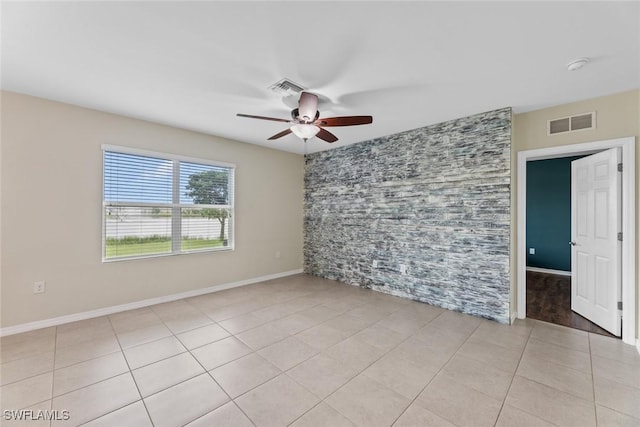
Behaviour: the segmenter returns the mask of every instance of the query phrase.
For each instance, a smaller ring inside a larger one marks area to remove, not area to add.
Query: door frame
[[[622,231],[623,235],[622,250],[622,341],[627,344],[636,345],[636,313],[635,309],[636,295],[635,283],[636,267],[636,256],[635,252],[636,234],[635,151],[635,137],[622,138],[582,143],[522,151],[518,152],[517,167],[517,274],[516,280],[517,294],[517,308],[516,317],[522,319],[526,318],[526,188],[527,162],[531,161],[591,154],[608,149],[621,147],[623,168],[622,177]]]

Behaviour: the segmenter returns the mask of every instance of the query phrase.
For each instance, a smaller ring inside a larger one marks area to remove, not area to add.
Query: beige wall
[[[1,250],[2,256],[1,287],[1,326],[4,327],[253,278],[302,268],[303,196],[303,156],[293,154],[18,94],[2,92],[1,173]],[[232,163],[236,163],[236,251],[202,253],[106,263],[101,262],[102,144],[111,144]],[[33,282],[46,280],[46,293],[33,295]],[[276,258],[275,251],[281,251],[281,258]]]
[[[302,268],[303,174],[304,164],[301,156],[197,133],[8,92],[1,92],[0,175],[0,251],[1,323],[3,327],[135,301]],[[236,251],[204,253],[101,264],[101,144],[112,144],[227,162],[236,163]],[[513,123],[512,178],[512,268],[512,311],[517,310],[515,277],[517,240],[526,236],[516,236],[517,151],[631,136],[640,137],[640,90],[612,95],[515,115]],[[597,129],[554,136],[546,135],[546,120],[590,111],[597,111]],[[47,293],[38,295],[32,293],[33,281],[47,280]],[[281,252],[281,259],[274,258],[277,250]],[[640,190],[640,178],[635,187]]]
[[[516,224],[517,152],[527,150],[633,136],[636,136],[636,191],[640,190],[640,170],[638,166],[640,151],[637,147],[637,142],[640,135],[640,89],[543,109],[515,115],[514,122],[512,161],[512,182],[511,193],[514,200],[512,214],[512,224]],[[547,135],[547,121],[551,119],[573,115],[592,111],[596,111],[596,129],[551,136]],[[512,274],[512,308],[516,312],[516,279],[515,281],[517,255],[516,251],[517,239],[525,239],[527,236],[517,236],[512,243],[512,248],[514,252]],[[638,322],[637,331],[640,331],[640,319],[638,307],[636,302],[636,315]],[[638,207],[640,196],[636,197],[636,215],[640,217]],[[636,264],[640,270],[640,259]],[[639,288],[636,292],[637,298],[640,293]],[[636,226],[637,234],[640,230],[640,227]],[[640,251],[636,248],[636,253],[640,255]],[[636,243],[640,240],[636,235]]]

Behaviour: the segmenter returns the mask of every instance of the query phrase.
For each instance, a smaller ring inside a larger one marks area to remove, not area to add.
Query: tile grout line
[[[288,378],[308,392],[313,396],[319,399],[317,403],[292,421],[287,425],[291,425],[304,416],[309,412],[318,406],[322,403],[325,403],[335,410],[341,415],[351,422],[351,420],[346,416],[338,411],[329,404],[325,402],[328,397],[339,390],[352,380],[364,371],[357,372],[354,376],[349,378],[343,385],[339,387],[327,396],[324,399],[317,395],[307,387],[305,385],[301,384],[294,378],[293,378],[285,372],[283,372]],[[335,360],[337,360],[329,356],[325,356]],[[315,357],[321,353],[308,359],[307,360]],[[349,337],[344,339],[351,338]]]
[[[118,343],[119,348],[120,346],[120,351],[128,369],[128,372],[132,379],[138,393],[141,401],[146,412],[149,420],[153,426],[154,424],[143,398],[130,366],[123,349],[119,339],[115,330],[110,316],[107,316],[109,323]],[[123,408],[136,402],[132,402],[127,405],[101,415],[93,419],[96,419]]]
[[[214,382],[225,394],[229,400],[221,405],[209,411],[195,419],[191,420],[186,424],[191,423],[198,419],[203,417],[220,408],[226,404],[230,402],[234,404],[245,416],[254,426],[256,425],[253,421],[245,412],[235,401],[216,379],[212,375],[211,371],[207,370],[197,358],[192,354],[190,350],[187,350],[189,353],[204,370],[205,372]],[[246,355],[254,354],[256,352],[253,352]],[[240,359],[239,357],[233,361]],[[264,382],[268,382],[268,380]],[[261,385],[265,383],[259,384]]]
[[[193,379],[205,374],[208,374],[209,376],[215,383],[227,396],[231,400],[230,396],[228,394],[212,376],[200,362],[193,354],[190,349],[187,348],[177,336],[171,328],[169,328],[162,317],[150,307],[152,311],[159,318],[161,322],[170,332],[172,337],[173,337],[180,342],[189,354],[201,367],[205,372],[179,382],[150,395],[145,397],[147,398],[167,390],[178,385],[186,382]],[[151,417],[143,397],[138,388],[139,393],[147,411],[149,418],[153,425],[153,421]],[[224,405],[223,404],[204,414],[201,416],[204,416],[213,411]],[[205,317],[210,318],[205,314],[203,313],[196,307],[194,307],[197,311],[201,312]],[[133,380],[137,387],[138,387],[137,383],[132,373]],[[193,306],[187,302],[183,299],[177,301],[183,301],[191,306]],[[188,421],[189,424],[196,419]],[[218,324],[211,319],[214,324]],[[167,358],[162,360],[169,359]],[[145,366],[152,365],[150,364]]]
[[[186,350],[178,354],[190,353],[190,354],[201,366],[204,370],[205,372],[203,373],[210,373],[200,362],[194,354],[193,356],[192,350],[195,350],[203,347],[207,345],[212,344],[231,337],[237,340],[246,346],[247,345],[242,341],[237,337],[237,336],[226,330],[223,326],[218,324],[215,320],[211,319],[213,323],[211,324],[217,324],[223,329],[230,334],[229,336],[221,338],[221,339],[210,342],[197,347],[195,347],[192,349],[188,349],[182,342],[179,338],[171,329],[167,327],[162,318],[154,311],[154,314],[156,314],[160,320],[163,325],[171,332],[171,335],[181,343],[185,349]],[[251,351],[251,352],[247,354],[231,360],[213,368],[211,371],[218,368],[229,364],[251,354],[255,354],[261,357],[263,357],[258,354],[258,351],[269,346],[270,345],[278,343],[284,340],[294,336],[295,335],[289,335],[289,336],[281,340],[275,342],[259,349],[258,350],[254,350],[250,347],[247,346]],[[176,385],[180,384],[196,377],[191,377],[191,378],[181,381],[166,388],[154,393],[150,396],[154,395],[162,391],[164,391]],[[172,357],[174,357],[177,355],[172,355],[160,360],[152,362],[148,364],[139,367],[135,369],[137,369],[156,363],[160,361],[166,360]],[[169,336],[165,337],[159,338],[156,340],[130,347],[127,349],[133,348],[154,342],[164,339],[168,338]],[[256,388],[260,385],[265,384],[263,383],[262,383],[258,385],[249,390],[248,390],[242,394],[243,395]],[[205,327],[210,325],[204,325],[206,326],[201,326],[190,330],[190,331]],[[280,319],[276,319],[274,320],[266,322],[269,323]],[[339,313],[336,317],[341,315],[345,313]],[[284,371],[280,370],[282,375],[283,372],[284,374]],[[219,385],[216,380],[213,378],[215,382]],[[265,383],[271,380],[272,378],[266,381],[265,382]],[[229,395],[229,397],[232,402],[233,400]],[[221,387],[225,392],[226,394],[226,390],[225,390]],[[328,319],[325,321],[327,321],[332,319]],[[241,333],[246,331],[241,331],[243,332],[238,332]],[[200,374],[196,376],[203,375],[201,374]],[[311,327],[307,329],[309,329],[313,327],[314,326]],[[197,310],[197,307],[193,307],[196,308]],[[256,328],[259,327],[258,325]],[[239,397],[242,395],[237,396]]]
[[[594,387],[594,382],[593,361],[592,363],[593,358],[591,352],[591,332],[588,333],[587,339],[589,343],[589,351],[585,352],[568,346],[564,346],[550,341],[547,341],[541,338],[531,337],[527,341],[527,345],[531,338],[532,339],[539,341],[547,345],[558,347],[563,351],[572,351],[589,356],[590,371],[592,387]],[[569,391],[561,390],[553,386],[549,385],[528,377],[522,377],[525,378],[529,381],[545,386],[579,399],[590,402],[588,399],[573,393]],[[546,360],[547,363],[553,364],[567,370],[581,374],[585,374],[587,373],[573,367],[558,363],[554,360]],[[595,390],[593,396],[592,402],[595,402]],[[570,328],[563,325],[558,325],[564,328]]]
[[[542,383],[536,380],[525,377],[521,377],[529,381],[544,387],[550,388],[560,393],[566,394],[572,397],[588,403],[594,403],[596,402],[591,402],[583,398],[562,390],[560,390],[547,384]],[[552,421],[543,418],[524,409],[520,408],[515,408],[536,418],[540,419],[547,423],[555,426],[562,427]],[[517,367],[513,377],[514,379],[517,374]],[[520,360],[521,360],[524,355],[524,349],[523,353]],[[533,333],[534,326],[532,329],[531,333]],[[510,385],[507,395],[511,387]],[[505,397],[505,403],[506,401],[506,395]],[[518,366],[519,368],[520,361]],[[526,351],[526,345],[525,348]]]
[[[93,360],[103,357],[111,355],[118,352],[123,350],[117,350],[113,351],[93,357],[88,358],[84,360],[60,367],[61,368],[55,368],[55,360],[57,352],[57,346],[54,342],[53,356],[53,367],[49,370],[36,374],[24,377],[19,379],[2,385],[3,386],[14,384],[18,382],[33,378],[42,375],[60,370],[74,366]],[[33,356],[12,360],[5,363],[10,363],[39,356],[48,352],[42,352]],[[80,345],[89,343],[94,340],[90,340],[83,343],[77,344]],[[67,348],[73,346],[66,346],[61,348],[61,350]],[[114,332],[114,338],[117,338],[115,334]],[[53,396],[53,388],[52,390],[52,398]],[[161,338],[157,340],[159,340],[167,337]],[[67,394],[68,393],[64,393],[60,395]]]
[[[191,353],[189,349],[186,348],[175,334],[166,324],[162,318],[158,314],[154,312],[155,315],[160,319],[160,323],[168,329],[171,333],[171,335],[154,340],[147,343],[140,344],[136,346],[128,347],[131,348],[147,344],[171,337],[173,337],[179,341],[186,351],[179,353],[178,355],[185,353],[189,353],[196,361],[203,368],[204,372],[193,377],[180,381],[179,382],[143,398],[139,388],[124,352],[124,351],[116,334],[114,329],[113,331],[120,347],[120,352],[121,352],[129,370],[128,372],[131,376],[138,392],[140,396],[140,400],[144,406],[150,421],[153,426],[153,421],[151,417],[145,402],[144,399],[157,394],[170,388],[183,383],[206,373],[208,373],[206,369],[200,363]],[[105,413],[91,420],[86,421],[89,422],[114,412],[130,405],[139,401],[135,401],[128,404],[124,406]],[[117,375],[101,380],[95,383],[89,385],[69,392],[64,394],[68,394],[75,391],[80,390],[91,385],[97,384],[124,374],[122,373]],[[177,356],[173,355],[155,362],[150,363],[143,366],[147,366],[157,362],[169,359],[169,358]],[[109,316],[107,316],[112,328],[113,330],[113,325]],[[136,369],[144,367],[142,366]]]
[[[409,407],[411,407],[418,398],[445,367],[457,353],[462,346],[464,346],[471,336],[477,331],[481,324],[480,322],[464,341],[460,345],[456,350],[442,365],[438,370],[425,385],[416,395],[398,416],[391,425],[395,424],[406,412]],[[436,413],[436,415],[455,425],[458,425],[450,420]],[[442,315],[446,311],[442,311],[438,316],[428,322],[427,325]]]
[[[86,385],[82,387],[75,389],[70,390],[66,392],[52,397],[29,405],[25,407],[19,409],[25,409],[31,406],[35,405],[51,400],[51,402],[54,398],[58,398],[97,384],[99,384],[117,377],[130,373],[130,371],[126,372],[122,372],[114,375]],[[121,407],[108,412],[102,415],[110,413],[122,408]],[[128,404],[122,407],[124,407],[131,405]],[[114,352],[109,354],[116,354]],[[94,358],[90,360],[95,360]],[[33,376],[29,378],[34,378]],[[45,373],[40,375],[47,374]],[[92,420],[86,421],[88,422]]]
[[[384,318],[382,318],[362,329],[332,345],[322,350],[318,353],[303,361],[283,372],[290,379],[310,393],[319,399],[319,402],[292,421],[289,425],[294,423],[322,403],[326,404],[337,412],[351,422],[350,418],[343,414],[328,403],[327,404],[326,399],[344,387],[351,381],[396,348],[414,336],[413,333],[385,352],[378,358],[351,377],[343,384],[324,398],[319,397],[312,391],[308,389],[305,385],[301,384],[293,378],[287,374],[287,372],[305,362],[319,355],[324,351],[348,339],[352,338],[363,330],[376,324],[383,320]],[[420,329],[427,326],[431,322],[441,315],[445,311],[443,311],[423,325]],[[401,308],[389,314],[385,318],[397,312],[401,310]],[[328,355],[324,357],[328,357],[339,362],[342,362]],[[339,314],[337,317],[347,312]],[[400,333],[400,332],[392,330],[394,332]]]
[[[376,307],[373,300],[359,303],[340,312],[320,322],[299,331],[293,334],[283,330],[288,336],[280,340],[274,342],[255,350],[250,347],[250,353],[234,359],[208,371],[193,354],[192,351],[227,338],[232,337],[242,342],[236,335],[230,332],[216,321],[211,318],[199,308],[188,302],[183,299],[188,305],[211,321],[211,323],[179,332],[175,332],[167,326],[165,320],[161,317],[152,308],[151,310],[159,320],[158,326],[161,324],[168,329],[169,335],[164,337],[158,338],[148,342],[131,346],[127,350],[138,347],[172,337],[184,346],[186,350],[177,354],[189,353],[204,370],[203,373],[207,373],[227,396],[232,403],[253,423],[253,422],[239,406],[213,377],[211,371],[247,356],[254,354],[262,357],[258,352],[270,346],[281,342],[292,337],[296,337],[300,333],[318,326],[325,324],[338,317],[349,314],[352,311],[360,307],[369,306]],[[221,338],[190,349],[183,345],[178,335],[210,326],[211,325],[217,325],[230,336]],[[387,355],[399,346],[414,337],[418,331],[427,326],[448,311],[442,310],[439,314],[420,327],[417,331],[411,333],[405,338],[384,352],[371,363],[360,370],[351,378],[327,397],[327,398],[344,387],[354,378],[363,373],[371,366]],[[54,399],[55,371],[73,366],[113,354],[119,351],[118,350],[102,355],[89,358],[89,359],[56,369],[55,364],[58,357],[57,351],[60,350],[57,345],[58,331],[57,325],[54,331],[53,367],[51,372],[53,376],[51,390],[51,403]],[[459,354],[460,349],[473,335],[483,325],[480,322],[440,368],[418,394],[401,413],[395,422],[399,419],[424,391],[436,376],[440,374],[450,362],[452,358]],[[90,386],[116,377],[128,372],[133,377],[131,366],[128,360],[124,354],[125,350],[122,345],[118,336],[115,332],[114,325],[110,316],[106,316],[110,323],[111,329],[118,344],[119,350],[123,356],[129,370],[116,375],[59,395],[62,396]],[[383,320],[396,313],[404,308],[400,306],[396,308],[394,304],[395,310],[390,312],[380,319],[377,319],[371,323],[367,316],[362,317],[351,314],[353,316],[361,320],[366,323],[365,327],[344,338],[328,347],[329,348],[343,341],[353,338],[363,331],[376,325]],[[511,381],[502,402],[496,423],[505,406],[507,397],[510,391],[519,367],[523,359],[524,353],[533,335],[534,325],[529,332],[525,346],[522,348],[516,369],[511,378]],[[593,342],[591,333],[588,333],[588,351],[590,358],[593,400],[594,410],[597,423],[597,405],[595,401],[595,385],[593,367],[593,359],[592,348]],[[314,347],[318,352],[286,370],[282,370],[278,369],[280,373],[264,382],[236,397],[236,399],[272,380],[280,375],[284,374],[291,379],[287,372],[321,353],[327,349],[320,350]],[[286,318],[306,311],[324,305],[324,303],[320,303],[289,313],[282,317],[271,320],[254,327],[237,333],[239,334],[254,329],[266,324],[273,323]],[[281,303],[286,302],[293,303],[296,299],[317,296],[322,296],[326,291],[319,290],[318,292],[305,294],[267,306],[272,307]],[[326,398],[321,400],[297,418],[291,423],[295,423],[299,419],[322,403],[326,402]],[[186,380],[179,382],[150,395],[151,396],[188,381],[203,374],[199,374]],[[141,400],[150,419],[150,415],[134,376],[134,381]],[[139,401],[137,400],[126,405],[100,415],[98,418],[134,404]],[[135,369],[137,369],[177,356],[173,355],[157,361],[143,365]],[[195,419],[203,417],[225,405],[226,403],[201,416]],[[254,313],[251,311],[233,317],[238,317],[247,314]],[[530,381],[549,387],[548,385],[540,383],[534,380]],[[20,381],[37,376],[35,375],[17,381]],[[537,415],[531,414],[531,415],[539,418]],[[563,392],[571,395],[573,393]],[[296,384],[300,383],[294,380]],[[45,400],[39,403],[47,402]],[[547,342],[545,339],[541,341]],[[376,382],[375,378],[371,378]],[[391,295],[384,295],[389,296],[394,297]],[[326,306],[330,309],[332,307]],[[391,329],[391,331],[398,332]],[[14,382],[8,384],[16,383]]]
[[[211,320],[216,323],[231,319],[258,311],[281,304],[294,301],[299,298],[303,298],[311,295],[318,292],[309,291],[308,293],[283,300],[284,301],[275,302],[271,304],[268,304],[258,309],[251,309],[245,312],[226,318],[217,320],[213,318],[208,314],[201,310],[201,309],[185,299],[183,301],[202,313],[205,316]],[[282,317],[282,318],[296,313],[305,309],[303,309],[292,312]],[[322,303],[317,303],[311,307],[314,307]],[[240,304],[245,301],[241,301],[235,304]],[[270,322],[281,318],[277,318],[269,321]],[[248,301],[251,299],[250,297],[245,300]],[[254,329],[255,327],[247,329],[247,330]],[[223,327],[222,325],[219,326]]]
[[[53,357],[52,372],[51,370],[52,377],[51,392],[51,396],[50,409],[53,410],[54,393],[55,377],[55,367],[57,351],[57,344],[58,326],[55,326],[54,340]],[[48,422],[49,427],[51,427],[52,421],[53,420],[49,420],[49,424]]]
[[[597,411],[597,407],[595,391],[595,374],[593,368],[593,358],[591,344],[591,333],[588,333],[587,337],[589,346],[589,357],[591,376],[592,394],[593,400],[593,404],[594,418],[597,427],[599,423],[598,420]]]
[[[243,333],[257,328],[269,323],[280,320],[307,309],[316,307],[322,305],[322,303],[317,303],[310,307],[301,309],[287,314],[281,317],[266,321],[262,319],[262,323],[256,326],[237,332],[237,334]],[[194,306],[194,308],[198,309],[199,311],[213,322],[222,328],[230,334],[234,336],[236,335],[227,329],[219,323],[221,322],[249,314],[251,314],[257,310],[252,310],[224,319],[216,320],[198,308],[199,307]],[[307,294],[277,303],[271,304],[261,308],[257,311],[270,307],[286,302],[291,302],[298,298],[302,298],[311,295]],[[199,329],[195,328],[191,330]]]
[[[501,403],[500,409],[496,418],[496,420],[493,425],[496,426],[502,412],[512,386],[519,367],[522,360],[528,344],[534,329],[535,324],[531,329],[527,335],[527,339],[525,344],[522,349],[520,356],[518,360],[518,363],[511,377],[511,380],[508,387],[503,399]]]
[[[356,373],[353,377],[351,377],[344,383],[324,398],[320,398],[320,402],[300,416],[295,421],[303,416],[312,409],[319,405],[321,403],[326,401],[326,399],[347,385],[348,383],[361,374],[370,367],[392,351],[413,337],[415,333],[411,333],[404,339],[384,353],[379,357],[361,370]],[[425,327],[434,320],[444,313],[442,310],[438,315],[431,319],[426,323],[418,329],[421,329]],[[327,348],[330,348],[339,343],[348,339],[352,338],[363,330],[361,330],[349,336]],[[350,418],[336,409],[328,403],[325,403],[328,405],[339,413],[351,422]],[[300,385],[312,394],[317,397],[313,392],[306,387],[287,375],[290,378]],[[377,321],[368,327],[370,327],[380,322],[384,318]],[[326,356],[339,362],[340,361],[328,355]],[[400,309],[392,313],[385,317],[387,317],[396,312],[400,310]],[[371,379],[379,383],[379,382],[374,379],[369,377]],[[389,389],[395,393],[400,394],[393,390]],[[318,353],[321,354],[325,349]],[[399,333],[401,332],[395,331],[393,331]]]
[[[52,368],[40,373],[32,375],[1,385],[0,388],[14,384],[25,380],[32,379],[39,376],[44,375],[51,373],[52,377],[51,392],[51,397],[45,399],[40,401],[29,404],[22,408],[18,408],[19,410],[28,408],[35,405],[38,405],[45,402],[50,401],[50,409],[52,408],[54,395],[53,391],[54,383],[54,372],[56,348],[57,334],[57,326],[52,326],[55,328],[54,337],[54,347],[52,351],[40,352],[32,356],[15,359],[9,361],[4,363],[10,363],[22,360],[40,356],[47,353],[51,352],[53,353]]]
[[[216,410],[223,406],[229,402],[233,402],[239,409],[250,421],[255,427],[255,424],[239,406],[235,402],[228,393],[217,381],[212,375],[197,358],[192,352],[190,348],[189,350],[176,335],[165,323],[163,319],[156,313],[156,314],[160,319],[163,324],[167,327],[172,334],[171,336],[175,337],[185,348],[187,353],[199,364],[204,371],[205,372],[195,376],[179,382],[170,386],[151,395],[146,398],[167,390],[180,384],[181,384],[205,374],[209,376],[220,389],[227,397],[230,400],[228,401],[194,419],[190,420],[185,424],[191,423],[198,419],[203,417]],[[194,308],[199,311],[203,314],[208,318],[210,317],[203,313],[196,307]],[[216,324],[218,324],[213,319],[209,319]],[[238,358],[233,360],[240,359]],[[151,420],[150,413],[149,415]],[[219,325],[221,328],[223,327]],[[223,328],[225,331],[227,330]],[[135,377],[134,380],[135,383]],[[144,397],[143,399],[144,403]],[[194,328],[197,329],[199,328]],[[218,341],[213,341],[216,342]],[[204,344],[207,345],[209,344]],[[201,347],[196,347],[199,348]],[[182,354],[184,353],[179,353]],[[137,382],[136,385],[137,387]]]
[[[71,367],[76,366],[80,364],[94,360],[114,354],[122,350],[117,350],[97,356],[89,358],[84,360],[60,367],[61,368],[55,368],[55,356],[57,352],[54,348],[54,355],[53,368],[44,372],[28,376],[15,381],[10,382],[2,385],[3,386],[14,384],[21,381],[34,378],[38,376],[46,374],[50,372],[54,373],[57,371]],[[53,396],[53,388],[52,390],[52,398]],[[66,394],[69,392],[61,394],[62,395]],[[37,357],[36,355],[31,357]],[[16,359],[19,360],[24,360],[22,359]],[[43,354],[48,352],[38,354]],[[12,361],[7,363],[14,362]]]
[[[143,367],[152,365],[152,364],[166,360],[179,355],[187,353],[201,366],[204,371],[203,373],[197,375],[178,382],[168,387],[151,394],[149,396],[143,397],[137,382],[134,377],[133,372],[125,355],[124,350],[116,332],[111,321],[111,317],[107,316],[108,319],[119,346],[120,346],[120,351],[129,369],[129,373],[133,381],[140,396],[140,400],[144,406],[150,421],[153,426],[154,424],[151,415],[144,399],[150,397],[167,390],[171,388],[205,374],[209,374],[211,378],[220,388],[227,396],[232,402],[231,398],[228,394],[218,383],[211,375],[207,370],[193,354],[190,349],[188,349],[172,329],[168,327],[164,320],[158,313],[153,310],[150,306],[149,309],[160,319],[160,323],[172,334],[165,337],[159,338],[155,340],[129,347],[126,349],[137,347],[155,342],[171,337],[175,338],[186,350],[176,355],[169,356],[163,359],[141,366],[135,369],[139,369]],[[101,415],[94,420],[123,408],[132,404],[136,402],[133,402],[128,405],[113,410]],[[179,333],[187,332],[195,330],[210,325],[205,325],[184,331]],[[201,416],[207,415],[210,412],[214,411],[224,405],[220,405],[219,407],[212,410]],[[211,342],[198,347],[197,348],[203,347],[204,345],[211,344],[220,340]],[[217,324],[213,319],[210,319],[213,323],[210,324]],[[193,307],[198,311],[200,311],[197,307]],[[115,377],[111,377],[106,379],[116,378]],[[185,301],[183,299],[176,301]],[[209,318],[207,315],[201,312],[204,315]],[[97,382],[107,381],[106,380],[99,381]],[[188,422],[192,422],[196,420],[192,420]],[[122,375],[123,374],[119,374],[115,376]],[[89,420],[88,422],[93,420]]]
[[[55,396],[56,398],[61,397],[94,385],[99,384],[117,377],[124,375],[128,373],[131,374],[130,369],[129,371],[120,373],[84,386],[79,388],[68,391],[57,396]],[[116,411],[142,400],[142,396],[141,399],[127,404],[123,406],[109,411],[96,417],[86,421],[86,422],[82,423],[83,425],[96,419]],[[112,352],[110,354],[114,354],[117,352]],[[123,356],[126,362],[126,357]],[[95,359],[89,359],[94,361]],[[45,402],[43,401],[38,403]],[[135,384],[135,378],[134,381]]]
[[[288,370],[282,370],[276,366],[276,368],[280,370],[280,374],[277,375],[260,384],[259,384],[237,396],[235,399],[241,397],[281,375],[285,375],[286,377],[290,379],[310,393],[310,394],[319,399],[319,402],[292,421],[289,425],[293,423],[317,406],[321,403],[323,403],[325,399],[321,398],[314,393],[305,386],[299,383],[293,378],[288,375],[287,372],[294,368],[311,359],[321,354],[325,350],[320,350],[312,356],[287,369]],[[320,325],[342,315],[346,314],[346,312],[341,312],[335,316],[324,320],[324,321],[308,328],[302,330],[297,333],[299,333]],[[288,337],[268,345],[257,350],[253,350],[251,354],[255,354],[261,357],[263,357],[257,352],[270,346],[271,345],[279,343],[287,339],[295,336],[295,334]],[[353,337],[366,328],[364,328],[330,346],[329,348],[340,343],[341,342]],[[249,354],[233,360],[214,368],[215,370],[219,367],[224,366],[243,357],[249,356]],[[346,382],[350,381],[370,366],[369,365],[357,373]],[[234,335],[234,339],[235,338],[242,342],[241,340]],[[265,358],[265,360],[273,365],[269,360]],[[380,359],[376,359],[372,364],[376,362],[376,361]],[[368,328],[374,324],[367,326]],[[314,346],[313,349],[318,350]],[[386,353],[382,354],[386,356]],[[335,360],[337,359],[331,358]],[[236,404],[238,407],[240,406]],[[338,389],[334,390],[337,391]],[[236,401],[232,399],[235,402]]]
[[[256,353],[268,347],[279,343],[285,340],[295,336],[300,333],[304,332],[313,328],[324,324],[340,316],[345,315],[356,306],[338,314],[332,317],[326,319],[316,324],[303,329],[293,334],[290,333],[276,326],[276,328],[288,334],[288,336],[284,338],[280,339],[269,344],[254,350],[254,349],[248,346],[242,339],[237,336],[237,334],[233,334],[225,329],[222,325],[218,325],[224,329],[231,334],[231,336],[238,340],[248,347],[254,352]],[[267,322],[257,326],[237,333],[240,334],[249,331],[285,318],[296,313],[292,313],[283,317],[268,321]],[[348,336],[334,344],[333,345],[337,344],[347,339],[352,337],[363,330],[376,324],[383,319],[379,319],[379,320],[354,333],[354,334]],[[217,340],[210,343],[204,344],[201,346],[193,348],[193,350],[200,348],[221,340]],[[233,360],[225,363],[219,366],[225,365],[237,359]],[[321,305],[322,304],[315,305],[311,308]],[[330,326],[333,329],[339,330]],[[224,339],[229,337],[225,337]],[[303,343],[307,343],[303,341]],[[299,363],[303,363],[304,361]]]

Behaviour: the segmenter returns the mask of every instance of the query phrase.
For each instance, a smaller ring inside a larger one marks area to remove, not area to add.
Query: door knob
[[[569,245],[574,246],[578,245],[575,243],[577,242],[572,241],[571,242],[570,240]]]

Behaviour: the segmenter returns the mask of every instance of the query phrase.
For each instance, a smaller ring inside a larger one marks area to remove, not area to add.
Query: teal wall
[[[527,162],[527,207],[526,211],[527,237],[527,266],[566,271],[571,271],[571,250],[569,244],[571,236],[571,162],[582,156]],[[528,250],[535,247],[535,254],[531,255]]]

